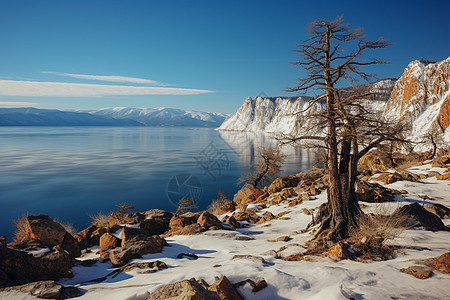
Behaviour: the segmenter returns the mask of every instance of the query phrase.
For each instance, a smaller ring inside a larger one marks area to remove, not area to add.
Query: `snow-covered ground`
[[[200,235],[188,236],[174,236],[166,239],[171,247],[165,247],[162,253],[148,255],[133,262],[145,262],[157,260],[165,262],[169,268],[152,273],[139,273],[140,269],[124,272],[115,277],[110,276],[103,282],[86,282],[106,275],[114,270],[110,262],[98,262],[89,268],[78,264],[73,268],[74,278],[59,281],[65,285],[74,285],[87,292],[78,299],[146,299],[149,293],[162,286],[172,282],[190,278],[203,279],[211,284],[225,274],[233,283],[247,279],[265,278],[269,286],[257,293],[252,293],[248,285],[237,289],[245,299],[415,299],[450,299],[450,275],[437,272],[430,278],[422,280],[401,272],[400,269],[413,265],[415,260],[436,257],[450,250],[450,232],[446,231],[433,232],[422,230],[406,230],[392,243],[406,247],[397,252],[394,259],[367,263],[348,260],[336,262],[326,257],[310,256],[308,261],[285,261],[275,257],[274,251],[285,245],[289,248],[280,252],[281,256],[292,254],[302,250],[305,242],[311,238],[311,233],[297,233],[311,221],[311,216],[304,213],[303,208],[317,211],[317,207],[327,200],[324,192],[316,198],[293,207],[282,204],[260,210],[261,214],[268,210],[275,215],[281,212],[289,211],[285,219],[276,219],[260,225],[252,225],[232,231],[222,230],[206,232]],[[414,202],[437,203],[450,207],[450,181],[437,181],[434,177],[418,182],[397,182],[387,186],[394,188],[407,190],[408,194],[401,196],[399,202],[382,204],[391,209]],[[231,259],[238,254],[264,257],[265,263],[254,259]],[[187,258],[177,259],[178,253],[194,253],[200,257],[196,261]],[[409,169],[418,173],[436,169],[428,165]],[[10,294],[1,297],[32,299],[31,295]],[[292,238],[286,242],[272,242],[268,241],[286,235]],[[363,203],[364,210],[371,211],[379,204]],[[418,196],[424,194],[433,199],[425,201]],[[239,240],[238,236],[247,236],[255,239]],[[92,253],[84,259],[99,257]],[[443,220],[445,225],[450,226],[450,220]]]

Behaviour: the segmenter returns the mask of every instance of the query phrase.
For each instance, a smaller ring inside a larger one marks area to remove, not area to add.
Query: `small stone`
[[[412,275],[417,278],[422,279],[426,279],[430,277],[433,274],[430,268],[425,266],[411,266],[407,268],[402,268],[400,271],[404,273]]]

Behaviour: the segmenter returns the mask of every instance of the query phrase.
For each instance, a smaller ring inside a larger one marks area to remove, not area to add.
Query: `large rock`
[[[441,230],[445,230],[445,226],[439,217],[432,213],[428,211],[419,204],[417,202],[412,204],[408,205],[398,208],[394,213],[394,215],[398,214],[402,215],[406,215],[406,216],[415,220],[419,222],[425,229],[434,231]]]
[[[127,240],[123,247],[118,247],[113,249],[109,251],[109,257],[113,265],[118,266],[122,266],[127,263],[131,260],[135,258],[139,258],[146,254],[149,254],[161,252],[163,248],[167,243],[165,240],[157,235],[152,236],[148,236],[143,240]]]
[[[101,237],[99,241],[100,251],[100,258],[104,258],[109,256],[109,250],[113,249],[120,246],[121,244],[121,240],[109,233],[104,233]]]
[[[222,215],[226,213],[231,212],[235,210],[235,205],[234,201],[229,201],[222,206],[218,208],[213,212],[215,216],[216,215]]]
[[[85,249],[93,246],[97,246],[99,245],[100,237],[108,231],[104,228],[98,227],[94,225],[92,225],[87,228],[81,231],[74,235],[74,237],[77,241],[81,249]]]
[[[45,215],[41,215],[37,216],[27,216],[26,221],[30,238],[42,241],[51,245],[61,245],[67,232],[63,226],[53,221],[49,216]]]
[[[255,201],[262,193],[262,191],[256,187],[255,187],[251,184],[246,183],[237,193],[236,193],[232,201],[238,205],[238,206],[247,204]]]
[[[197,280],[194,278],[187,280],[178,281],[159,288],[157,290],[150,294],[147,300],[164,300],[168,299],[175,300],[241,300],[242,298],[228,279],[224,276],[211,286],[210,286],[203,280]]]
[[[58,279],[62,277],[72,277],[71,269],[75,261],[74,260],[67,251],[56,245],[52,250],[38,257],[36,257],[24,251],[7,248],[6,251],[0,260],[0,285],[4,285],[6,286],[41,280],[54,279]]]
[[[208,227],[215,226],[220,226],[220,222],[221,223],[216,216],[211,213],[205,211],[205,212],[202,213],[197,220],[197,224],[201,227],[210,228]]]
[[[202,212],[197,212],[193,213],[194,212],[188,212],[181,215],[174,215],[171,219],[169,225],[170,228],[173,229],[180,228],[196,223],[198,219]]]
[[[165,286],[158,288],[157,290],[150,294],[147,300],[164,300],[168,299],[175,300],[219,300],[218,296],[213,292],[209,291],[203,286],[194,278],[188,280],[184,280],[169,284]]]
[[[358,162],[358,166],[359,170],[381,171],[385,171],[393,167],[392,159],[388,154],[387,152],[378,150],[372,150],[361,158]]]
[[[328,256],[334,260],[339,260],[346,259],[351,257],[351,253],[349,251],[350,244],[346,242],[341,241],[331,247],[330,248],[328,252]]]
[[[27,225],[29,234],[31,239],[39,240],[41,242],[51,247],[56,246],[60,246],[69,252],[73,258],[77,257],[81,255],[81,250],[76,239],[69,233],[65,230],[63,226],[58,223],[53,221],[49,216],[45,215],[41,215],[39,216],[27,216],[26,221]]]
[[[223,276],[223,277],[209,287],[208,290],[211,291],[215,292],[221,300],[226,300],[230,299],[237,300],[241,300],[243,299],[239,294],[231,283],[226,276]]]
[[[442,272],[446,273],[450,273],[450,252],[448,252],[438,257],[436,263],[432,266],[436,269]]]
[[[388,189],[376,183],[372,183],[362,180],[358,180],[355,184],[355,189],[356,195],[359,201],[374,203],[391,202],[395,200],[395,195],[400,193],[391,189]]]
[[[173,216],[173,214],[160,210],[155,209],[143,213],[146,215],[146,219],[142,220],[139,225],[139,229],[143,231],[148,235],[157,235],[162,234],[168,231],[170,227],[170,221]]]
[[[426,266],[409,266],[411,267],[399,269],[401,270],[400,271],[404,273],[409,274],[419,279],[426,279],[430,277],[433,274],[430,268]]]
[[[63,286],[59,284],[55,283],[55,281],[51,280],[41,281],[26,284],[22,285],[4,288],[0,288],[0,292],[8,292],[17,291],[29,294],[38,298],[49,299],[56,299],[60,298],[62,294]]]

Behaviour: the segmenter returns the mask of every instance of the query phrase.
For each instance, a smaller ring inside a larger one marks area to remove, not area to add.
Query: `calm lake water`
[[[253,161],[258,147],[277,143],[266,135],[236,132],[219,132],[209,128],[121,127],[0,127],[0,235],[6,235],[10,243],[13,230],[13,220],[25,213],[34,214],[47,214],[54,218],[72,223],[80,231],[92,222],[89,216],[99,212],[108,213],[116,209],[116,204],[125,202],[134,204],[134,211],[144,211],[155,207],[174,212],[178,200],[183,197],[194,197],[199,208],[206,208],[211,201],[216,198],[218,190],[223,190],[230,199],[239,188],[237,180],[249,167]],[[314,163],[313,153],[290,146],[283,146],[283,151],[287,156],[281,174],[291,174],[310,168]]]

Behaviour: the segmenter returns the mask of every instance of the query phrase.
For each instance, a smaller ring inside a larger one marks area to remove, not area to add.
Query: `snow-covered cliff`
[[[227,131],[238,131],[261,132],[289,134],[295,136],[302,135],[309,129],[314,127],[314,120],[310,118],[306,118],[307,114],[316,112],[322,109],[322,105],[318,103],[314,104],[308,112],[302,112],[308,107],[310,99],[303,97],[293,98],[257,97],[253,99],[249,96],[235,114],[229,118],[225,120],[218,130]]]
[[[429,133],[438,134],[442,134],[447,142],[450,142],[450,57],[445,60],[439,62],[413,61],[405,69],[402,76],[396,83],[392,92],[384,113],[385,117],[404,120],[410,123],[412,129],[410,137],[417,141]]]

